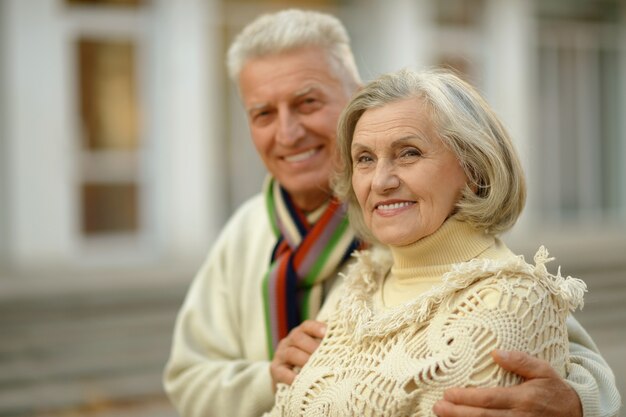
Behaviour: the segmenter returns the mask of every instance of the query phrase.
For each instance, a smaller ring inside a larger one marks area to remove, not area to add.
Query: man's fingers
[[[517,351],[509,351],[495,350],[491,353],[493,358],[496,363],[506,370],[512,372],[525,378],[525,379],[548,378],[560,378],[547,361],[539,359],[525,353]]]
[[[303,367],[318,346],[325,333],[326,325],[321,322],[312,320],[308,320],[291,330],[287,337],[280,341],[277,347],[274,358],[270,365],[270,371],[275,388],[277,383],[292,384],[297,372],[293,369]]]
[[[301,341],[299,344],[294,343],[294,337],[289,340],[285,339],[280,342],[275,354],[273,361],[278,367],[283,366],[290,368],[297,367],[295,366],[302,367],[307,362],[310,357],[312,351],[304,350],[301,345],[304,343],[307,347],[311,344],[315,344],[316,342],[308,336],[305,337],[311,342],[307,344]]]
[[[284,383],[290,386],[294,379],[295,379],[296,373],[293,369],[283,365],[284,366],[272,366],[271,371],[272,378],[274,383],[274,389],[277,383]]]
[[[293,346],[291,346],[285,350],[284,354],[282,359],[284,363],[291,367],[303,367],[310,357],[310,353]]]
[[[441,400],[434,404],[433,410],[438,417],[505,417],[509,416],[509,412],[504,410],[488,410],[462,405],[456,405],[450,402],[443,400]]]
[[[512,351],[493,351],[492,355],[495,361],[504,369],[524,377],[526,381],[518,385],[507,387],[481,388],[454,388],[444,391],[444,398],[432,408],[439,417],[465,417],[546,416],[582,416],[582,408],[577,394],[559,375],[548,362],[520,352]]]
[[[288,368],[301,367],[307,362],[311,355],[318,347],[326,329],[326,325],[320,321],[307,320],[297,327],[293,329],[285,339],[281,340],[277,348],[273,362],[279,367],[284,366]]]
[[[322,322],[313,320],[306,320],[298,327],[307,334],[315,338],[321,339],[324,337],[326,329],[326,324]]]
[[[476,407],[490,409],[509,409],[514,407],[512,400],[516,397],[510,388],[495,387],[493,388],[455,388],[449,389],[444,392],[444,400],[450,403],[457,404],[462,404],[471,407]]]
[[[326,325],[320,321],[307,320],[297,327],[291,330],[291,331],[284,341],[289,347],[295,348],[307,353],[310,355],[316,350],[320,343],[321,339],[325,333]]]

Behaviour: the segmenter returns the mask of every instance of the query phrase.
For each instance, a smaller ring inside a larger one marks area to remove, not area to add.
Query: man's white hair
[[[227,61],[228,72],[231,79],[237,83],[241,71],[247,60],[276,54],[310,46],[320,47],[328,53],[330,67],[340,79],[349,85],[349,90],[353,91],[361,82],[350,45],[350,40],[344,25],[335,17],[325,13],[295,9],[289,9],[275,13],[261,15],[243,29],[237,36],[228,50]]]

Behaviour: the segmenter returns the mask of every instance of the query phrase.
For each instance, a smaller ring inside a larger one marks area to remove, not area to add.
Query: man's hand
[[[577,394],[556,372],[547,361],[541,360],[521,352],[495,350],[492,354],[493,359],[503,368],[521,376],[526,379],[522,384],[510,387],[486,388],[457,388],[446,390],[444,394],[444,399],[437,402],[433,408],[437,416],[444,417],[583,417],[582,406]]]
[[[318,347],[325,333],[326,325],[318,321],[308,320],[291,330],[287,336],[279,342],[273,359],[270,365],[270,371],[272,378],[274,392],[278,383],[285,383],[290,385],[293,381],[298,371],[308,360],[311,355]]]

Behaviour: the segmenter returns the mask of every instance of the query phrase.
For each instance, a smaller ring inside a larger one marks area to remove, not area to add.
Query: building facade
[[[280,9],[288,4],[274,1],[198,0],[3,0],[0,4],[0,259],[4,270],[19,271],[42,268],[154,267],[165,263],[199,263],[230,213],[259,188],[265,173],[251,143],[235,89],[227,79],[223,63],[227,45],[240,28],[261,12]],[[626,248],[626,124],[622,116],[626,110],[626,4],[621,0],[547,1],[503,0],[410,0],[378,1],[300,1],[296,5],[334,13],[344,21],[352,37],[357,61],[365,80],[404,66],[450,66],[479,87],[510,129],[528,170],[529,202],[523,218],[507,239],[520,251],[529,253],[544,242],[563,260],[621,263]]]

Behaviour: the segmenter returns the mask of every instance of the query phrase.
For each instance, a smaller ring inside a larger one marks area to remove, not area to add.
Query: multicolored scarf
[[[345,207],[333,198],[316,213],[322,213],[312,224],[300,209],[296,207],[287,193],[277,182],[270,178],[265,185],[265,197],[270,220],[278,240],[271,257],[269,270],[263,280],[263,290],[268,350],[272,359],[277,343],[303,321],[316,316],[322,302],[322,282],[328,277],[333,275],[338,267],[358,248],[359,243],[348,223]]]

